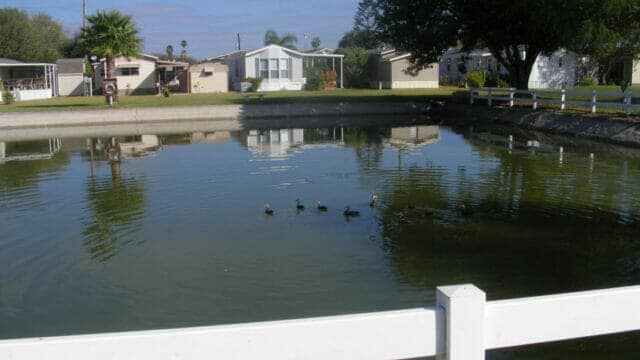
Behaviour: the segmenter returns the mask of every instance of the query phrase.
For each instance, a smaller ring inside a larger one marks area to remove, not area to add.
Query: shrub
[[[485,84],[487,87],[508,88],[510,87],[509,82],[499,74],[491,73],[486,78]]]
[[[162,89],[162,95],[166,98],[170,97],[171,93],[169,88],[170,87],[166,86]]]
[[[9,91],[6,91],[2,93],[2,100],[4,104],[11,104],[15,102],[15,98],[13,93]]]
[[[251,84],[248,88],[247,91],[248,92],[256,92],[258,91],[260,87],[262,82],[262,78],[247,78],[246,81],[247,82]]]
[[[322,90],[324,87],[324,72],[319,69],[310,69],[310,70],[307,76],[307,80],[305,86],[305,90]]]
[[[324,89],[335,89],[337,86],[337,74],[335,71],[331,70],[326,70],[328,71],[324,71],[323,75],[324,85]]]
[[[483,72],[477,71],[469,71],[465,76],[466,82],[468,87],[475,88],[480,88],[484,87],[485,83],[485,77]]]
[[[597,81],[595,77],[589,76],[587,76],[582,79],[581,86],[591,87],[595,87],[597,85]]]

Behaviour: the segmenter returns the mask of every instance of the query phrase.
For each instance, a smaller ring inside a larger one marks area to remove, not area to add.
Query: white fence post
[[[532,93],[532,102],[533,110],[536,110],[537,108],[537,95],[535,90],[533,90]]]
[[[625,111],[626,115],[631,115],[632,107],[632,99],[631,92],[627,92],[626,91],[624,100],[625,106]]]
[[[446,327],[445,339],[446,345],[444,354],[438,355],[438,360],[485,360],[485,314],[486,296],[484,292],[473,285],[460,285],[458,286],[450,286],[438,287],[436,293],[436,302],[438,307],[444,310]]]
[[[510,105],[511,109],[514,105],[514,101],[515,89],[511,88],[509,94],[510,99],[509,103],[509,107]]]
[[[592,113],[596,113],[597,109],[597,94],[596,90],[593,90],[592,94],[591,107],[592,107],[591,111]]]
[[[565,110],[566,106],[566,89],[563,87],[561,90],[561,110]]]
[[[488,106],[492,106],[492,88],[488,88]]]

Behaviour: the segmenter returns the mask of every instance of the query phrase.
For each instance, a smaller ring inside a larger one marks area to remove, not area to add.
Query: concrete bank
[[[489,108],[481,105],[449,104],[440,115],[445,119],[444,123],[461,123],[470,124],[479,122],[486,123],[495,123],[511,125],[553,133],[587,138],[630,146],[640,146],[640,122],[633,118],[602,116],[587,114],[565,113],[549,111],[535,111],[493,107]]]
[[[388,102],[386,103],[307,103],[273,104],[219,105],[203,106],[130,108],[118,109],[84,110],[37,112],[17,113],[0,113],[0,129],[89,125],[109,125],[123,123],[136,123],[163,122],[181,120],[241,120],[275,118],[297,118],[311,116],[343,116],[376,114],[382,115],[423,114],[429,110],[429,104],[410,102]]]

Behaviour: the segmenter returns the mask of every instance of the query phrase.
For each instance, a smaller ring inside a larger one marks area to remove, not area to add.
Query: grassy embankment
[[[266,93],[264,99],[260,101],[254,98],[244,101],[242,94],[234,92],[219,94],[175,94],[168,98],[152,95],[120,96],[120,101],[113,108],[155,107],[172,106],[221,105],[255,103],[298,103],[361,102],[386,102],[423,101],[449,98],[455,93],[459,96],[466,96],[466,90],[453,87],[442,87],[438,89],[396,90],[354,89],[342,89],[326,91],[283,91]],[[71,110],[82,110],[105,109],[109,108],[103,96],[94,96],[92,97],[57,97],[51,99],[19,102],[9,105],[0,104],[0,112],[25,112]]]

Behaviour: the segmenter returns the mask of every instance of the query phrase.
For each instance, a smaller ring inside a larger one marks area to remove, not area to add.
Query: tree
[[[509,80],[512,85],[522,89],[528,88],[528,80],[533,65],[539,54],[548,54],[569,43],[584,19],[592,13],[592,4],[596,0],[567,0],[560,2],[553,0],[526,1],[492,0],[483,2],[459,0],[380,0],[379,30],[387,41],[393,43],[395,47],[412,52],[412,64],[414,68],[420,68],[437,61],[446,50],[461,41],[466,50],[478,47],[488,47],[499,63],[509,71]]]
[[[115,74],[115,58],[119,56],[132,57],[139,56],[142,43],[142,39],[138,36],[138,30],[133,21],[131,16],[121,14],[116,10],[110,11],[99,11],[95,14],[87,17],[87,21],[88,25],[81,38],[83,47],[88,55],[94,55],[100,58],[106,58],[107,64],[107,77],[113,77]]]
[[[69,38],[65,34],[61,25],[50,17],[50,16],[43,13],[38,13],[32,17],[31,22],[34,33],[34,41],[38,42],[36,50],[36,58],[47,62],[54,62],[58,59],[64,57],[64,51],[70,42]]]
[[[358,47],[351,47],[347,48],[340,48],[336,50],[336,54],[343,54],[344,56],[343,63],[344,61],[344,76],[348,87],[367,87],[369,65],[368,67],[369,59],[364,48]]]
[[[166,53],[169,61],[174,59],[173,54],[174,54],[174,50],[172,45],[167,45],[166,49]]]
[[[357,47],[361,47],[365,49],[370,49],[378,47],[379,43],[378,0],[361,0],[358,5],[358,9],[354,18],[354,25],[353,29],[346,33],[343,36],[339,43],[339,48]]]
[[[181,43],[182,50],[181,51],[181,61],[185,61],[187,55],[187,51],[186,49],[188,44],[186,40],[182,40]]]
[[[321,42],[320,38],[318,37],[314,37],[311,41],[311,45],[313,49],[314,50],[318,50],[320,48]]]
[[[0,12],[0,57],[8,58],[28,62],[55,62],[55,60],[63,56],[64,51],[69,41],[62,29],[61,25],[48,16],[43,14],[36,14],[31,18],[23,11],[13,8],[2,8]]]
[[[295,45],[298,41],[297,37],[291,33],[286,33],[281,37],[273,30],[271,29],[266,31],[264,39],[264,44],[267,45],[273,44],[289,48],[294,50],[298,50]]]
[[[593,63],[592,68],[597,69],[600,83],[606,84],[615,65],[625,60],[636,58],[640,52],[640,0],[601,0],[595,4],[595,9],[594,13],[599,15],[590,18],[583,22],[576,34],[571,49],[582,55],[586,56]]]

